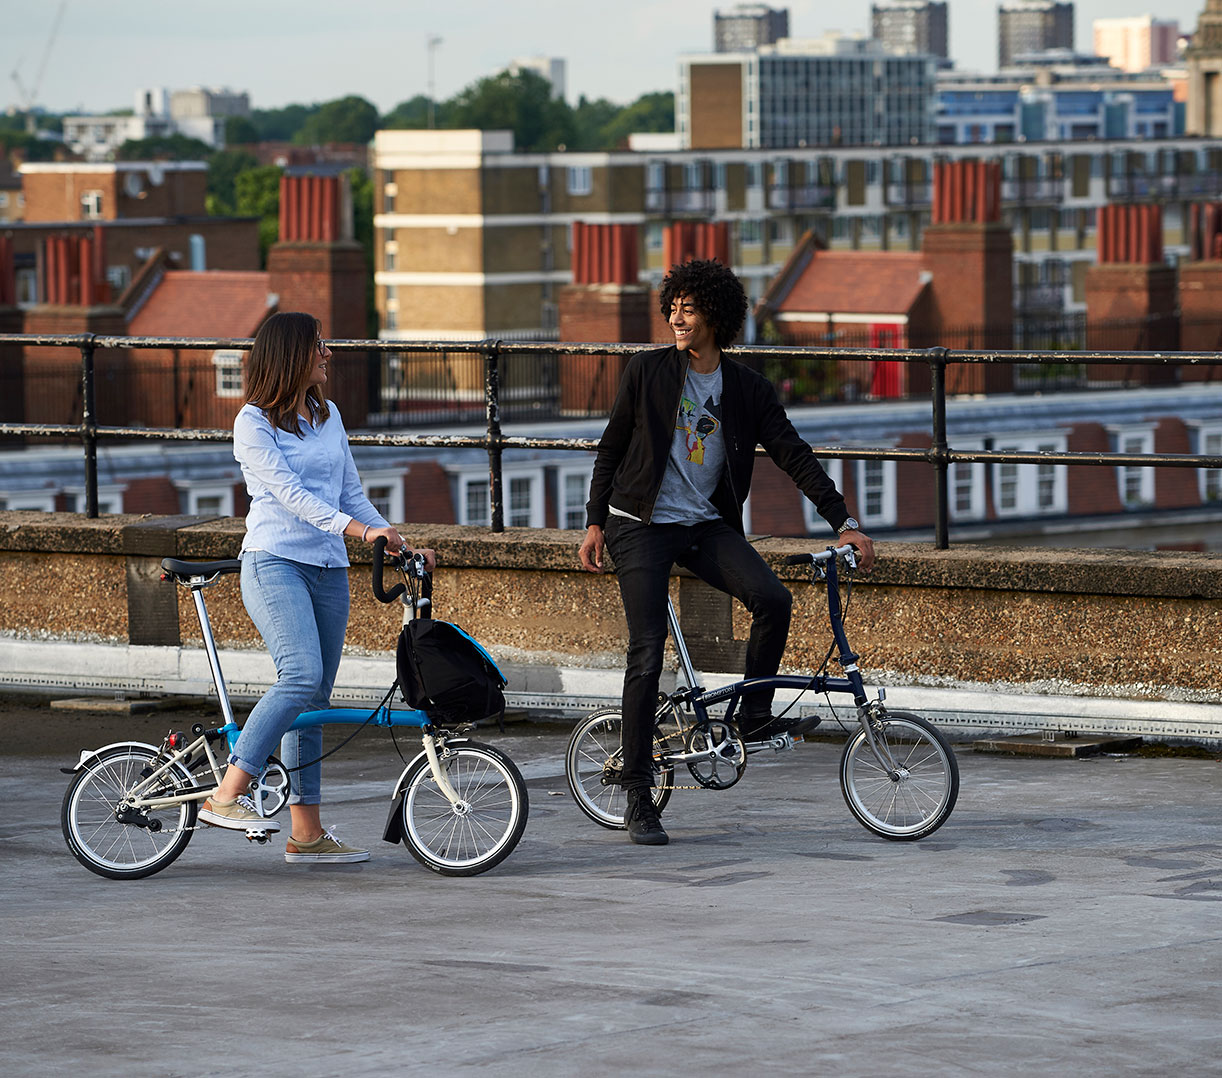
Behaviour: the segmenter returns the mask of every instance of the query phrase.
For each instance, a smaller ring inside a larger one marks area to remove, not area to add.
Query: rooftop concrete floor
[[[673,840],[666,848],[640,848],[584,819],[569,797],[561,771],[567,727],[527,724],[479,735],[512,755],[530,783],[531,818],[520,846],[499,869],[469,880],[438,877],[380,839],[388,794],[401,766],[384,733],[364,735],[325,764],[326,821],[375,854],[364,866],[287,866],[276,843],[259,847],[234,834],[202,829],[175,865],[147,880],[116,884],[89,873],[66,852],[58,821],[67,778],[57,768],[116,736],[160,740],[168,717],[118,719],[7,706],[0,713],[9,746],[0,764],[2,874],[0,878],[1,1070],[6,1075],[532,1075],[1094,1075],[1217,1074],[1222,971],[1222,773],[1216,760],[1119,758],[1023,759],[959,752],[963,786],[956,812],[939,832],[919,844],[890,843],[867,834],[850,816],[836,783],[837,744],[816,741],[775,757],[753,756],[742,782],[728,791],[677,791],[664,818]]]

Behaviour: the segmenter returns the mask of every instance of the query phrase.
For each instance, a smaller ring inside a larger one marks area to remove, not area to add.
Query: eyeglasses
[[[327,348],[327,344],[323,339],[319,338],[315,343],[316,349],[320,355],[325,355]]]

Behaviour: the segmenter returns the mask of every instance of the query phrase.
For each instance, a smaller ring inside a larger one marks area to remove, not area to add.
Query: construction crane
[[[45,74],[51,50],[57,35],[67,4],[67,0],[60,0],[46,42],[38,69],[33,82],[28,88],[23,82],[16,67],[11,73],[11,77],[17,88],[21,107],[25,114],[27,131],[33,133],[36,129],[36,122],[33,112]]]

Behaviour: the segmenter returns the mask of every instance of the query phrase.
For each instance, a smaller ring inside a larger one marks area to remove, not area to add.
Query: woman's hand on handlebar
[[[838,545],[849,544],[853,545],[859,553],[858,566],[865,573],[870,573],[875,560],[874,546],[871,538],[858,530],[848,530],[839,534],[837,541]]]
[[[430,573],[436,569],[436,558],[434,550],[430,548],[412,549],[393,526],[385,527],[369,527],[365,537],[370,544],[380,537],[385,538],[387,552],[391,554],[410,556],[414,553],[418,553],[425,558],[425,570]]]

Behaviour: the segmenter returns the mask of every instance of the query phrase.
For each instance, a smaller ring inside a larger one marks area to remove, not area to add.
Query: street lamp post
[[[443,41],[442,37],[435,35],[429,35],[427,39],[428,61],[428,129],[435,129],[435,99],[434,76],[434,58],[436,49]]]

